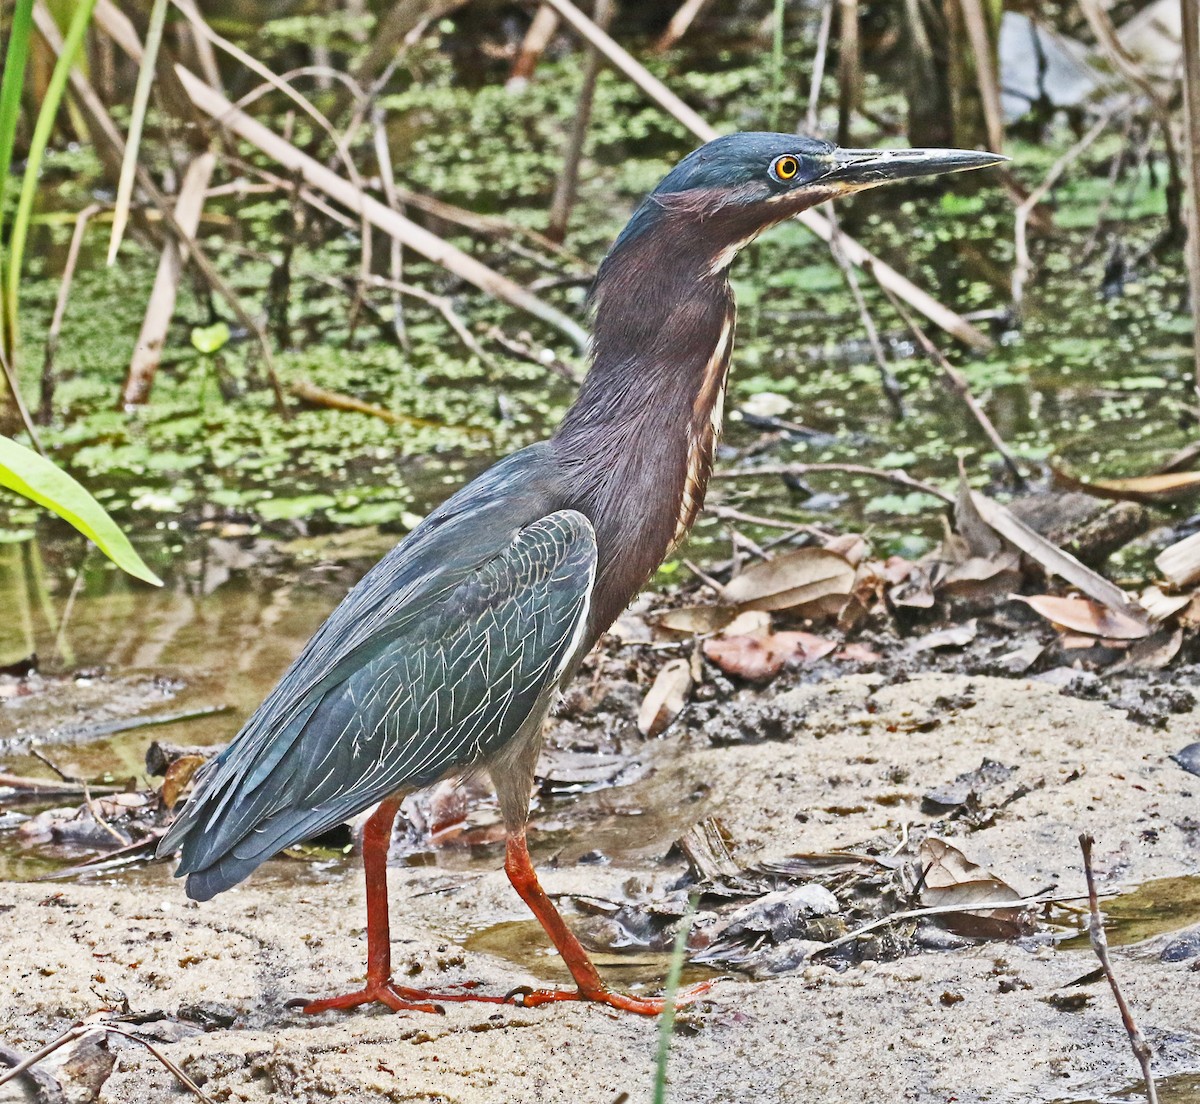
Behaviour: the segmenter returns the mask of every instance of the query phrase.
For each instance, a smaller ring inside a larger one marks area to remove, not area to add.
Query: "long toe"
[[[444,1010],[436,1001],[425,999],[426,994],[402,989],[389,983],[369,985],[360,990],[346,994],[314,1001],[304,1004],[302,1010],[307,1015],[317,1015],[327,1011],[345,1010],[376,1003],[381,1004],[395,1012],[412,1011],[439,1014],[444,1014]]]
[[[640,997],[621,993],[605,988],[592,990],[523,989],[514,991],[509,997],[526,1007],[535,1007],[543,1004],[565,1001],[584,1001],[603,1004],[616,1009],[642,1015],[652,1016],[661,1014],[667,1006],[666,999],[655,997]],[[677,992],[673,1003],[676,1008],[685,1007],[706,995],[713,985],[712,981],[705,981]]]

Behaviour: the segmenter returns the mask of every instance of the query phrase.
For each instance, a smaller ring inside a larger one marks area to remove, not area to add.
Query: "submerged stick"
[[[1157,1091],[1151,1065],[1152,1051],[1137,1025],[1130,1008],[1124,997],[1111,966],[1102,915],[1099,908],[1097,891],[1092,864],[1093,837],[1088,833],[1082,833],[1079,838],[1088,892],[1089,912],[1088,929],[1089,939],[1114,996],[1135,1057],[1141,1068],[1149,1104],[1158,1104]]]

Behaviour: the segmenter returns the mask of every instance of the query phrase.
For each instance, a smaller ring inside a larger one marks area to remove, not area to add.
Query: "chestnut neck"
[[[648,579],[699,510],[711,468],[717,407],[722,400],[732,341],[734,301],[724,270],[712,272],[715,244],[664,217],[609,254],[599,272],[593,294],[596,305],[592,365],[576,399],[551,442],[567,488],[567,505],[587,515],[597,533],[599,560],[589,619],[588,646],[604,632]]]

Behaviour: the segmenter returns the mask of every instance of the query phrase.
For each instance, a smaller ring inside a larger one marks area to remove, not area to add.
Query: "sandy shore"
[[[0,1033],[6,1046],[29,1052],[75,1022],[114,1009],[166,1013],[156,1026],[162,1048],[218,1101],[396,1101],[606,1104],[649,1100],[657,1024],[595,1007],[566,1004],[535,1009],[451,1004],[444,1016],[369,1012],[310,1020],[284,1006],[291,997],[341,990],[363,970],[362,891],[356,876],[306,883],[277,861],[239,888],[202,907],[188,902],[162,867],[88,884],[0,885]],[[861,675],[796,691],[781,698],[789,739],[721,748],[690,740],[632,785],[582,796],[564,816],[564,826],[587,847],[603,847],[599,813],[690,802],[696,818],[719,811],[747,861],[836,847],[925,822],[920,796],[991,758],[1016,769],[1003,783],[1010,798],[991,823],[957,842],[1021,892],[1082,889],[1077,835],[1095,833],[1097,872],[1103,885],[1134,885],[1200,871],[1200,779],[1181,770],[1168,755],[1198,738],[1198,716],[1178,715],[1164,730],[1136,726],[1115,710],[1027,682],[928,675],[894,685]],[[1071,984],[1096,966],[1092,954],[1033,941],[1023,945],[996,943],[836,971],[818,964],[768,981],[721,980],[673,1039],[669,1100],[679,1102],[1032,1101],[1101,1098],[1133,1084],[1138,1073],[1105,983]],[[517,963],[462,946],[472,930],[527,918],[500,873],[399,866],[394,872],[393,931],[398,968],[431,988],[470,978],[495,991],[557,979],[553,961],[535,952]],[[1164,1075],[1200,1071],[1200,957],[1162,961],[1166,937],[1115,951],[1115,964]],[[97,1099],[108,1104],[186,1099],[171,1075],[145,1049],[114,1040],[111,1059],[63,1052],[46,1063],[74,1100]],[[543,872],[549,892],[623,898],[632,884],[662,894],[681,868],[664,862],[671,826],[646,818],[639,854],[611,865],[560,864]],[[25,1099],[5,1087],[0,1101]]]

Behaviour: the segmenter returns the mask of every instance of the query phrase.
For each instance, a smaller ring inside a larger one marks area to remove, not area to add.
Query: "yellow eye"
[[[799,164],[796,158],[790,155],[784,155],[776,159],[772,164],[771,168],[774,175],[781,181],[788,181],[795,177],[799,170]]]

